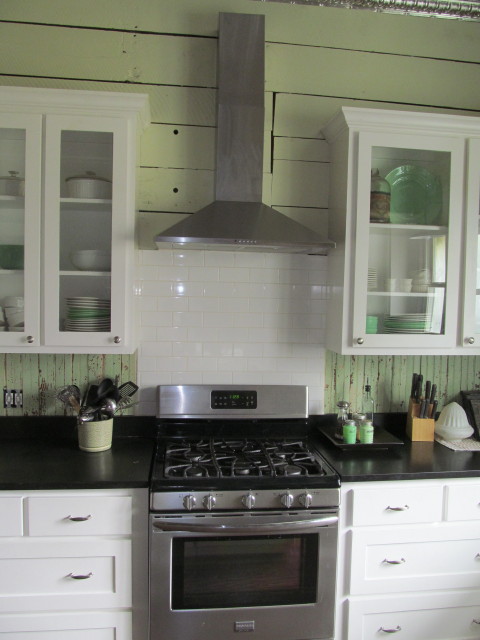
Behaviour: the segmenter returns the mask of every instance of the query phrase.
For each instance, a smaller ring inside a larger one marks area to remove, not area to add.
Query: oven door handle
[[[223,534],[236,533],[258,533],[267,534],[290,533],[298,533],[303,532],[308,529],[331,526],[338,523],[338,516],[323,516],[318,518],[312,518],[304,520],[292,520],[294,521],[282,520],[271,522],[254,523],[245,525],[229,524],[210,524],[191,522],[183,522],[180,520],[173,521],[169,519],[157,519],[152,522],[153,526],[157,529],[165,531]]]

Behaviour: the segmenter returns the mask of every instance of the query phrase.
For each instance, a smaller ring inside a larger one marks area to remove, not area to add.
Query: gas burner
[[[171,442],[167,444],[165,458],[165,478],[230,478],[251,476],[258,477],[313,476],[319,477],[325,473],[320,462],[311,454],[306,443],[300,440],[291,440],[285,439],[278,441],[250,439],[232,439],[213,438],[194,441]]]

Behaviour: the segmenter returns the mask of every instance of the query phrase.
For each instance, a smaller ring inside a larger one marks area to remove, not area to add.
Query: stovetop
[[[179,387],[159,387],[158,439],[150,486],[152,510],[213,510],[220,509],[283,508],[323,506],[325,502],[338,501],[339,477],[316,450],[314,442],[310,437],[306,409],[306,387],[221,388],[188,385]],[[283,413],[275,418],[275,409],[280,401]]]
[[[198,478],[233,478],[249,476],[254,478],[301,476],[305,477],[325,475],[325,471],[319,462],[309,450],[305,442],[301,440],[282,439],[278,440],[261,440],[246,438],[228,439],[230,438],[213,438],[190,441],[186,440],[167,443],[165,454],[164,473],[166,478],[186,478],[194,480]]]

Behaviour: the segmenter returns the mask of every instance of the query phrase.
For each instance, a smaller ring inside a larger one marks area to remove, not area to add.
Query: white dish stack
[[[374,268],[370,268],[369,266],[368,271],[368,281],[367,285],[368,291],[375,291],[378,289],[378,285],[377,270]]]

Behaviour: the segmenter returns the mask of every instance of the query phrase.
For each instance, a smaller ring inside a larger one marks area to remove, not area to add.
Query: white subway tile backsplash
[[[136,298],[139,323],[140,345],[138,355],[138,367],[141,389],[139,414],[155,414],[155,387],[160,384],[305,384],[309,386],[310,412],[323,411],[324,324],[326,307],[326,258],[314,256],[213,251],[163,251],[139,251],[136,276]]]

